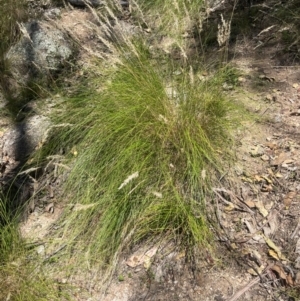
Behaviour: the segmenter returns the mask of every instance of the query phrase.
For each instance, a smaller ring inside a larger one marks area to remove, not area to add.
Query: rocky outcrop
[[[36,83],[40,85],[45,83],[55,75],[62,67],[66,65],[74,53],[74,49],[64,33],[49,23],[38,21],[32,21],[21,26],[22,37],[15,45],[11,47],[6,56],[8,62],[10,67],[10,74],[7,86],[8,91],[6,91],[11,98],[16,99],[22,94],[24,87],[31,86]]]

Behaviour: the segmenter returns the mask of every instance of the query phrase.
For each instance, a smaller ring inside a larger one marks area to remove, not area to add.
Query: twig
[[[225,201],[225,199],[221,196],[220,195],[218,192],[222,192],[226,193],[231,197],[241,203],[242,205],[241,207],[246,211],[252,214],[253,216],[254,214],[254,213],[247,205],[247,204],[238,197],[236,196],[230,191],[223,188],[213,188],[213,190],[218,196],[222,197],[222,200]],[[228,202],[227,200],[226,202]]]
[[[228,201],[224,198],[214,189],[213,190],[214,192],[220,199],[221,200],[228,205],[231,205],[232,203]]]
[[[217,199],[216,201],[216,206],[217,204],[216,213],[217,219],[220,225],[221,229],[223,229],[223,230],[225,233],[226,235],[227,240],[229,236],[230,235],[228,235],[226,227],[225,228],[221,220],[220,212],[219,207],[219,203]],[[218,193],[218,195],[223,201],[227,202],[226,200],[222,198],[222,195],[221,197]]]
[[[67,244],[63,244],[63,245],[59,247],[59,248],[47,256],[44,260],[45,261],[49,260],[50,258],[54,256],[62,250],[67,246]]]
[[[267,272],[272,268],[273,264],[269,264],[264,270],[264,276],[262,273],[260,274],[256,271],[258,274],[259,275],[252,280],[244,287],[234,294],[230,299],[226,300],[227,301],[235,301],[240,297],[253,286],[261,281],[262,281],[262,277],[265,276],[266,272]]]
[[[299,218],[298,223],[296,227],[291,236],[291,240],[292,238],[293,240],[298,233],[300,228],[300,220]]]
[[[243,288],[234,294],[230,299],[226,300],[227,301],[234,301],[236,300],[241,296],[253,286],[258,283],[260,282],[260,277],[258,276],[251,281]]]

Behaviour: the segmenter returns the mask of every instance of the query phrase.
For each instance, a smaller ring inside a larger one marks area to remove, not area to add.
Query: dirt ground
[[[236,87],[226,89],[225,93],[244,104],[259,117],[259,121],[245,119],[245,126],[237,131],[237,160],[224,176],[233,185],[214,187],[214,197],[212,201],[216,211],[218,230],[214,230],[217,249],[213,254],[210,249],[199,250],[191,265],[185,262],[185,252],[176,250],[171,243],[164,245],[140,246],[123,256],[117,264],[116,272],[112,275],[110,283],[103,294],[102,282],[91,271],[89,276],[72,276],[57,278],[58,282],[75,286],[73,300],[88,301],[97,300],[110,301],[191,300],[195,301],[274,300],[291,301],[300,299],[300,175],[300,66],[294,63],[282,65],[277,55],[278,49],[272,43],[257,48],[257,41],[245,37],[238,39],[230,51],[232,57],[230,61],[241,73]],[[42,239],[57,219],[63,209],[54,200],[52,188],[62,180],[57,178],[47,183],[47,197],[42,200],[37,200],[26,221],[21,226],[21,233],[28,238],[37,237]],[[72,25],[73,14],[76,18],[76,25],[80,28],[78,38],[82,37],[88,45],[86,27],[80,25],[80,19],[84,23],[87,17],[87,12],[74,10],[62,16],[60,20],[62,26]],[[8,124],[3,121],[0,132],[0,138],[4,137],[5,129]],[[48,177],[54,173],[54,168],[49,168]]]

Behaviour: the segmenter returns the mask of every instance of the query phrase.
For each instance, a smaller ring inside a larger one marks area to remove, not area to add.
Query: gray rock
[[[63,33],[55,27],[45,22],[35,21],[21,25],[22,37],[15,45],[11,47],[6,56],[9,63],[11,76],[9,82],[9,92],[12,98],[18,98],[26,86],[32,82],[36,82],[39,84],[47,82],[70,59],[74,52],[71,44]]]
[[[5,133],[3,139],[2,151],[2,155],[7,156],[17,161],[21,161],[25,159],[38,145],[43,139],[45,135],[51,124],[50,119],[44,116],[34,115],[36,116],[29,117],[28,120],[16,125],[12,128],[8,129]]]
[[[53,8],[46,10],[44,14],[45,18],[54,19],[55,19],[59,18],[61,14],[61,10],[58,8]]]
[[[69,3],[75,6],[83,7],[87,5],[85,4],[91,5],[89,6],[95,7],[99,6],[101,3],[101,1],[99,0],[68,0]]]

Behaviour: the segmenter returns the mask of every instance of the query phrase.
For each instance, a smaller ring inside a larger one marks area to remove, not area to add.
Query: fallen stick
[[[258,276],[252,280],[243,288],[234,294],[230,299],[226,300],[227,301],[235,301],[240,297],[253,286],[258,283],[260,282],[260,277]]]
[[[264,274],[260,274],[252,280],[244,287],[234,294],[233,296],[226,300],[227,301],[235,301],[240,297],[247,291],[256,284],[263,280],[262,279],[262,278],[268,270],[273,267],[273,264],[269,264],[264,270]]]

